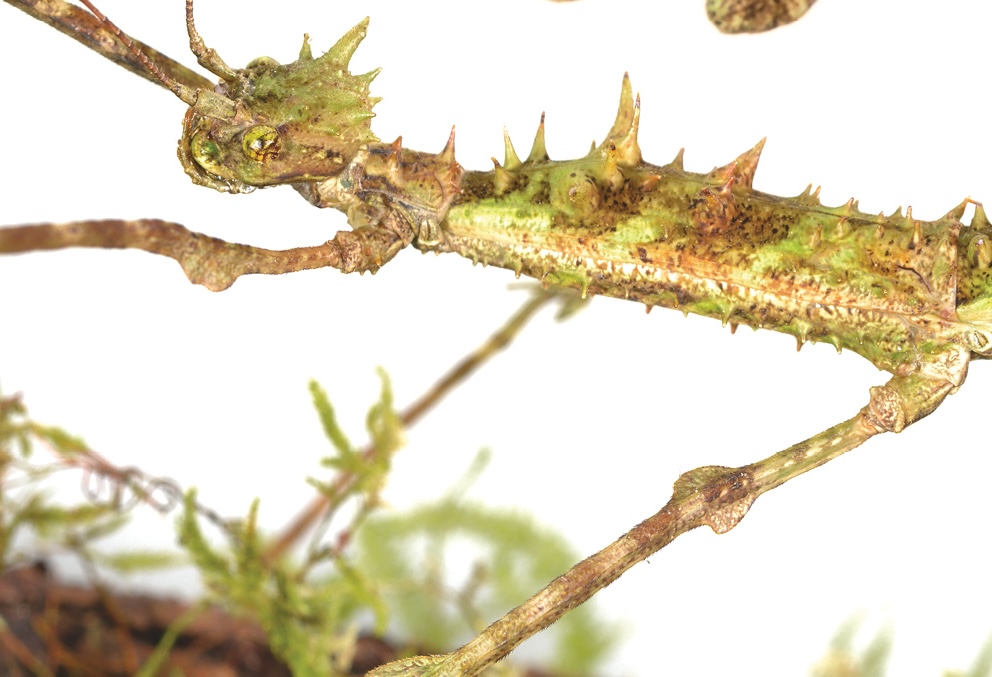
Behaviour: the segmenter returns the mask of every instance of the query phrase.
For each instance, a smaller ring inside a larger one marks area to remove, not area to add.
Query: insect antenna
[[[169,77],[150,59],[143,53],[125,33],[105,15],[89,0],[81,0],[82,4],[121,41],[149,72],[180,99],[191,106],[195,103],[197,96],[197,90],[182,84]],[[191,1],[187,0],[187,6],[191,6]]]
[[[207,48],[202,38],[195,27],[193,15],[193,0],[186,0],[186,21],[191,50],[196,57],[200,65],[227,82],[236,82],[240,77],[236,70],[229,67],[213,49]]]

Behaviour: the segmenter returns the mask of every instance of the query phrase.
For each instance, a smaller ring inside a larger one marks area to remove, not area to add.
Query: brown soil
[[[0,617],[7,627],[0,626],[0,675],[71,675],[109,677],[133,675],[150,654],[169,625],[191,607],[188,603],[145,595],[116,594],[106,590],[63,584],[52,577],[42,563],[10,570],[0,578]],[[276,676],[290,675],[290,671],[270,653],[261,628],[251,620],[233,617],[217,609],[211,609],[189,624],[174,645],[161,675],[183,674],[187,677]],[[396,650],[383,640],[369,636],[359,638],[350,674],[359,675],[398,656]],[[528,677],[541,677],[543,673],[531,671]]]

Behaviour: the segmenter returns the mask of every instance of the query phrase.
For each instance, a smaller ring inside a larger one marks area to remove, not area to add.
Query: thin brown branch
[[[61,0],[5,0],[6,2],[72,38],[118,65],[160,86],[164,86],[115,35],[112,31],[87,10]],[[213,89],[213,84],[206,78],[142,42],[131,38],[132,42],[169,78],[194,89]]]
[[[428,391],[405,409],[399,416],[404,426],[410,426],[421,418],[459,383],[466,379],[488,360],[512,341],[536,312],[561,293],[538,289],[533,296],[497,331],[482,345],[464,358],[435,383]],[[325,514],[336,507],[336,502],[326,494],[318,494],[294,519],[272,543],[263,557],[268,562],[274,562],[295,543]],[[344,497],[355,478],[349,473],[341,473],[332,486],[334,497]],[[361,451],[362,459],[370,460],[375,452],[370,444]]]
[[[493,662],[505,656],[526,638],[543,629],[614,581],[634,565],[660,550],[682,534],[701,526],[709,526],[718,534],[726,533],[742,519],[759,495],[860,445],[879,432],[861,412],[849,420],[759,462],[738,468],[704,466],[685,473],[676,481],[672,497],[662,510],[635,527],[615,542],[577,565],[528,601],[495,623],[484,633],[454,654],[459,675],[476,675]]]
[[[652,555],[682,534],[701,526],[709,526],[717,533],[726,533],[742,519],[758,496],[811,469],[825,463],[858,446],[881,431],[866,407],[858,415],[815,436],[756,463],[738,468],[704,466],[685,473],[676,481],[672,498],[660,511],[602,550],[579,563],[526,602],[492,624],[481,634],[457,651],[442,656],[423,656],[401,660],[368,673],[367,677],[413,677],[423,675],[434,677],[464,677],[481,674],[486,668],[507,655],[524,640],[544,629],[618,578],[635,564]]]
[[[756,463],[737,468],[707,465],[683,474],[675,483],[672,497],[663,509],[602,550],[582,561],[523,604],[505,615],[460,649],[450,654],[404,659],[368,673],[367,677],[466,677],[481,674],[489,666],[509,654],[521,642],[544,629],[621,576],[635,564],[652,555],[682,534],[705,524],[721,535],[735,527],[760,495],[855,448],[881,432],[898,432],[932,412],[963,380],[969,360],[963,350],[951,349],[932,357],[933,361],[953,368],[944,372],[949,378],[915,374],[893,376],[885,385],[871,388],[869,403],[854,417]]]

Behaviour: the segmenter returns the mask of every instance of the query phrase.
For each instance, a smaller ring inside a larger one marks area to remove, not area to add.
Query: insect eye
[[[245,155],[257,162],[263,163],[275,159],[281,150],[281,140],[277,131],[272,127],[265,125],[258,125],[248,130],[243,137],[243,148]]]
[[[222,155],[220,148],[216,142],[209,138],[207,134],[200,132],[196,132],[193,136],[190,143],[190,147],[192,156],[198,165],[208,172],[219,176],[223,171],[223,167],[221,163]]]

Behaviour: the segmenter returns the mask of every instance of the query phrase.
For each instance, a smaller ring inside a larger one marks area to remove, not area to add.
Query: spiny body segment
[[[713,317],[725,323],[765,327],[792,334],[800,341],[823,341],[860,353],[885,370],[898,371],[914,367],[918,352],[953,335],[979,350],[990,329],[988,244],[989,226],[980,204],[970,227],[960,224],[966,202],[933,223],[897,213],[889,217],[860,213],[854,200],[835,208],[824,207],[810,188],[794,198],[779,198],[752,189],[763,141],[730,163],[705,174],[686,172],[680,154],[664,167],[642,162],[636,139],[639,106],[625,76],[617,120],[604,142],[583,159],[561,162],[530,159],[516,166],[513,153],[491,173],[468,172],[443,224],[449,248],[477,261],[506,268],[555,284]],[[959,312],[977,323],[965,327]]]
[[[338,234],[343,271],[375,270],[408,244],[424,250],[456,252],[476,262],[502,267],[552,284],[718,318],[722,323],[772,329],[794,335],[798,342],[823,341],[857,352],[894,375],[926,371],[934,355],[952,344],[972,355],[992,355],[992,228],[980,203],[969,226],[961,223],[968,199],[936,221],[922,221],[900,210],[889,216],[862,213],[854,199],[838,207],[825,207],[811,188],[789,199],[754,191],[753,182],[764,140],[728,164],[704,174],[684,170],[681,153],[665,166],[644,162],[637,139],[641,105],[625,75],[616,120],[604,140],[580,160],[550,161],[545,148],[543,117],[529,155],[521,161],[508,135],[504,136],[504,159],[487,172],[464,171],[454,158],[454,132],[441,153],[424,153],[378,142],[369,129],[373,99],[367,86],[377,72],[355,77],[347,72],[347,62],[365,33],[364,21],[316,61],[305,44],[299,62],[281,67],[262,59],[238,74],[245,83],[218,90],[232,98],[233,115],[198,114],[195,125],[187,121],[187,171],[208,177],[199,181],[226,190],[245,191],[249,186],[291,182],[312,204],[346,211],[354,232]],[[299,120],[318,121],[329,120],[320,133],[336,139],[323,156],[305,151],[297,169],[278,166]],[[337,93],[334,99],[302,102],[285,93],[313,89],[315,84]],[[331,67],[305,70],[326,61]]]
[[[617,120],[604,142],[583,159],[556,163],[544,158],[542,132],[529,159],[519,164],[508,141],[505,164],[488,173],[468,172],[442,226],[449,248],[482,263],[501,266],[551,283],[709,316],[727,323],[769,328],[795,335],[799,341],[826,341],[862,354],[881,368],[897,372],[915,369],[920,353],[952,337],[973,350],[986,353],[990,326],[989,223],[980,204],[968,227],[961,225],[965,202],[934,223],[896,213],[890,217],[863,214],[853,200],[837,208],[824,207],[809,189],[794,198],[780,198],[752,190],[763,141],[728,164],[703,175],[684,171],[681,153],[664,167],[642,162],[636,138],[639,103],[632,99],[629,81],[625,77]]]

